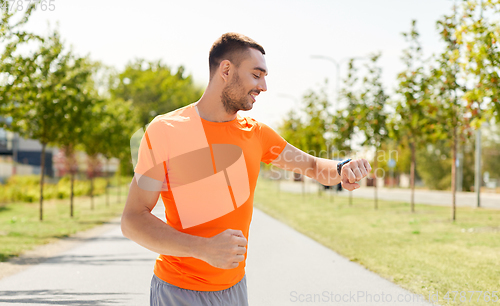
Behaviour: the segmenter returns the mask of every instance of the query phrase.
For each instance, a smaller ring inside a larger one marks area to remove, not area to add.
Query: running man
[[[262,46],[246,36],[235,33],[228,33],[221,36],[213,45],[209,54],[210,81],[201,99],[189,105],[154,118],[147,128],[141,139],[135,171],[124,210],[121,225],[124,236],[159,254],[155,264],[150,295],[150,305],[248,305],[245,271],[248,233],[253,210],[253,198],[261,162],[270,163],[280,168],[300,173],[316,180],[321,184],[332,186],[341,182],[343,187],[350,191],[360,187],[356,182],[367,176],[371,169],[369,163],[363,159],[342,163],[336,161],[314,157],[294,147],[268,126],[249,117],[243,117],[238,112],[252,109],[258,95],[267,90],[265,79],[268,73]],[[161,195],[164,204],[167,224],[150,213]]]

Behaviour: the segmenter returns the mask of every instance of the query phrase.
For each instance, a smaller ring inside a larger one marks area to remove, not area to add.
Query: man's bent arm
[[[133,178],[129,193],[122,217],[121,222],[121,228],[124,236],[132,240],[146,248],[156,253],[181,257],[193,257],[198,258],[204,243],[204,238],[183,233],[178,231],[155,216],[151,212],[155,205],[159,197],[160,191],[147,191],[142,189],[138,186],[135,178]]]

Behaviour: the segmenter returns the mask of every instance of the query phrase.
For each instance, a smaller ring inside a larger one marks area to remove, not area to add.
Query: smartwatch
[[[337,171],[340,176],[341,174],[341,170],[343,166],[351,161],[351,159],[347,159],[343,161],[342,161],[337,164]]]

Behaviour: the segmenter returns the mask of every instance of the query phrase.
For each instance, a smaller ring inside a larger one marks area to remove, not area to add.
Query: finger
[[[347,179],[349,183],[353,183],[357,180],[356,179],[355,175],[350,167],[343,167],[342,172]]]
[[[362,179],[363,178],[360,168],[355,168],[354,170],[353,168],[353,173],[354,173],[356,177],[356,181],[358,181]]]
[[[245,247],[247,244],[247,239],[243,237],[244,238],[238,237],[236,243],[237,241],[237,245],[243,247]]]
[[[235,260],[238,262],[240,262],[244,260],[246,258],[242,255],[236,255],[234,259]]]
[[[365,166],[364,160],[362,159],[358,159],[360,160],[356,160],[356,164],[358,169],[359,169],[361,174],[362,174],[363,178],[368,172],[368,171]]]
[[[365,167],[365,170],[366,168],[369,173],[370,171],[371,173],[372,169],[369,163],[366,159],[362,159],[364,167]]]
[[[360,172],[361,172],[362,178],[366,177],[368,173],[368,172],[365,167],[364,164],[361,164],[359,168]]]
[[[342,182],[342,187],[347,190],[350,191],[352,191],[360,187],[360,185],[356,183],[350,183],[346,181],[344,182]]]
[[[244,238],[244,236],[241,230],[237,230],[229,229],[230,233],[235,236],[242,237]]]
[[[247,249],[244,247],[240,247],[242,246],[238,247],[236,251],[236,255],[243,255],[246,253]]]

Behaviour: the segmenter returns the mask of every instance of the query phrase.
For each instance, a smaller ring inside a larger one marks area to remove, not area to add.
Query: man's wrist
[[[316,158],[316,161],[314,171],[315,176],[311,177],[323,185],[328,186],[332,186],[340,183],[340,176],[338,176],[336,172],[337,172],[336,167],[337,163],[335,160],[320,158]]]
[[[351,161],[351,159],[347,159],[342,161],[337,164],[337,171],[339,176],[341,176],[342,168],[343,166]]]
[[[193,236],[194,241],[193,242],[191,246],[190,252],[190,256],[198,259],[203,260],[202,258],[205,253],[205,249],[207,244],[207,238],[197,236]]]

